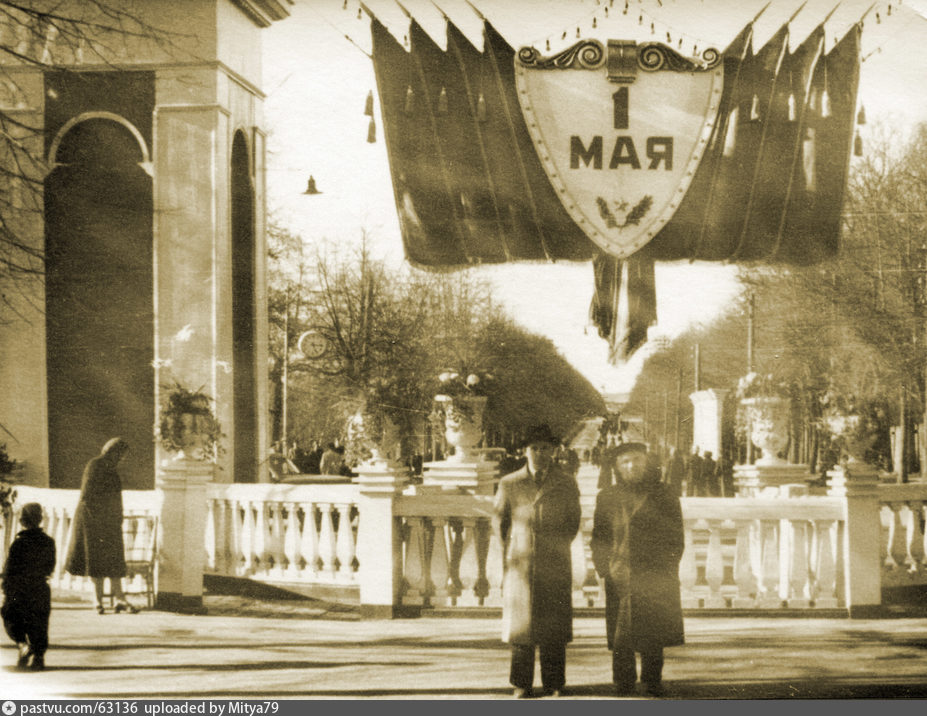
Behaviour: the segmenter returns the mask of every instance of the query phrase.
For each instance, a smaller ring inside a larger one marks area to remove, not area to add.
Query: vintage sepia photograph
[[[24,700],[92,700],[99,714],[279,714],[289,701],[330,700],[730,701],[735,700],[927,699],[927,53],[926,0],[0,0],[0,701],[7,716]]]

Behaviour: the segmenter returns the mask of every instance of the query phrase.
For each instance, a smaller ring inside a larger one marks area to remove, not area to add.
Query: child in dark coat
[[[17,667],[39,671],[44,669],[44,656],[48,646],[48,627],[51,608],[51,594],[47,579],[52,574],[56,560],[56,542],[39,528],[43,518],[43,507],[38,503],[28,503],[22,507],[20,521],[24,529],[18,533],[10,547],[3,573],[3,585],[4,602],[0,611],[6,632],[17,644],[19,651]]]

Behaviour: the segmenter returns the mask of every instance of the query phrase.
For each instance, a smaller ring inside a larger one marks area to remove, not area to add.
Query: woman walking
[[[65,567],[66,571],[76,576],[89,576],[93,581],[98,614],[104,614],[104,579],[109,579],[116,612],[126,611],[134,614],[138,610],[127,602],[122,585],[122,579],[126,574],[122,526],[123,518],[122,485],[116,468],[129,448],[128,443],[119,437],[110,439],[103,447],[101,454],[88,462],[84,470],[79,500],[75,515]]]

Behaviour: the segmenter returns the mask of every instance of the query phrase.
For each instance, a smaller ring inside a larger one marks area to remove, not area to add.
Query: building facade
[[[11,177],[0,211],[24,253],[23,262],[38,256],[37,275],[2,273],[4,309],[0,323],[0,440],[25,468],[19,482],[65,488],[79,485],[82,467],[110,437],[121,435],[132,444],[121,471],[126,488],[153,488],[159,452],[153,429],[165,390],[176,383],[210,394],[224,434],[215,479],[220,482],[263,482],[267,437],[264,131],[261,89],[261,28],[286,17],[289,0],[106,0],[55,11],[75,21],[45,23],[30,17],[20,27],[0,29],[3,44],[19,52],[0,54],[0,109],[6,129],[17,127],[30,164],[7,147],[0,156]]]

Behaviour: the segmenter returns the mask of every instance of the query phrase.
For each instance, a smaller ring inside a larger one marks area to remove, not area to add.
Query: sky
[[[356,245],[365,230],[374,255],[399,268],[405,263],[377,98],[375,102],[377,142],[366,143],[369,118],[362,114],[367,93],[376,89],[370,52],[369,20],[357,0],[295,0],[291,17],[270,27],[264,34],[265,125],[268,129],[268,209],[273,220],[299,233],[308,242],[324,241],[343,247]],[[608,347],[587,319],[593,287],[591,263],[509,264],[472,268],[493,285],[494,294],[511,316],[525,327],[550,338],[559,350],[597,389],[607,393],[629,392],[644,360],[662,336],[671,338],[732,308],[739,291],[735,265],[686,261],[657,264],[658,321],[647,345],[623,366],[611,366],[607,359]],[[674,42],[722,49],[767,2],[763,0],[629,0],[625,14],[623,0],[471,0],[515,48],[532,43],[546,55],[574,44],[578,28],[582,37],[646,40],[670,34]],[[866,16],[862,44],[863,61],[859,97],[870,123],[860,128],[864,141],[879,123],[906,131],[927,116],[927,0],[876,3]],[[443,11],[480,48],[482,21],[465,0],[404,0],[403,4],[440,45],[445,45]],[[828,48],[871,8],[872,0],[842,0],[825,27]],[[773,0],[756,24],[754,45],[758,48],[801,6],[800,0]],[[808,0],[791,25],[791,45],[796,46],[836,5],[836,0]],[[395,0],[366,0],[365,4],[402,42],[409,21]],[[323,194],[303,195],[310,174]]]

